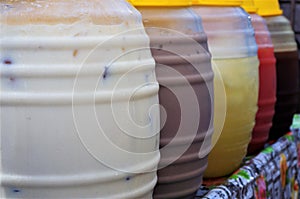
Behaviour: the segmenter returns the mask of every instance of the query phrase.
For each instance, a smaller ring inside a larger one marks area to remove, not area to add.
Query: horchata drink
[[[103,1],[99,0],[89,1],[64,0],[42,1],[29,0],[10,1],[0,2],[1,20],[1,50],[0,54],[1,70],[1,180],[2,198],[152,198],[152,191],[157,181],[156,170],[160,157],[158,149],[159,145],[159,130],[158,85],[155,75],[155,63],[149,48],[149,39],[145,32],[139,12],[125,1],[117,0]]]

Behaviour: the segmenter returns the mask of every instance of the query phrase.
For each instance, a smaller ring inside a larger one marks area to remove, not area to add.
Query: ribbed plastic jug
[[[158,102],[158,85],[155,75],[155,62],[149,49],[149,39],[144,30],[140,14],[129,3],[118,0],[104,1],[100,0],[88,1],[63,0],[45,1],[27,1],[4,1],[0,2],[1,12],[1,64],[1,168],[0,166],[2,198],[152,198],[153,189],[157,181],[156,169],[160,158],[158,149],[159,133],[159,115]]]
[[[215,100],[214,127],[215,131],[213,135],[213,147],[209,156],[208,167],[205,173],[205,177],[219,177],[227,175],[236,170],[240,165],[245,156],[248,145],[249,144],[257,110],[258,90],[258,69],[257,46],[255,42],[254,33],[250,20],[249,15],[240,8],[236,7],[213,7],[193,6],[193,10],[202,17],[203,26],[208,38],[208,46],[212,56],[212,63],[215,74],[214,85]]]
[[[181,198],[192,197],[202,183],[202,177],[207,165],[207,155],[210,149],[211,139],[213,128],[213,72],[211,66],[211,57],[207,49],[207,38],[203,31],[201,24],[201,20],[191,9],[184,7],[151,7],[143,6],[137,8],[142,14],[144,25],[149,36],[152,54],[156,62],[156,74],[160,85],[159,96],[160,105],[165,109],[161,113],[161,128],[160,145],[161,159],[158,172],[158,183],[154,190],[153,198]]]
[[[271,37],[274,47],[276,62],[277,89],[276,94],[277,100],[275,106],[275,114],[273,118],[273,125],[272,125],[269,137],[271,139],[276,139],[288,132],[294,113],[296,113],[299,102],[299,75],[298,56],[294,33],[292,30],[290,23],[282,14],[282,10],[280,9],[278,0],[269,0],[265,1],[259,0],[254,0],[258,9],[257,13],[265,18]]]
[[[275,114],[273,118],[273,125],[269,134],[270,139],[276,139],[288,132],[289,132],[289,128],[292,122],[293,115],[296,113],[297,107],[299,103],[299,76],[298,55],[297,48],[295,40],[294,33],[291,28],[289,21],[283,16],[274,16],[270,17],[265,17],[271,36],[274,47],[276,62],[277,88],[277,101],[275,107]]]
[[[274,115],[274,108],[276,100],[276,66],[275,64],[276,60],[274,54],[274,47],[272,43],[271,37],[265,21],[263,18],[256,14],[251,14],[251,20],[255,33],[256,42],[258,46],[258,56],[260,64],[259,67],[259,90],[258,107],[258,111],[256,115],[256,121],[255,126],[252,133],[252,138],[250,143],[248,147],[248,155],[251,155],[257,153],[262,150],[265,144],[268,139],[270,129],[272,125],[272,119]]]

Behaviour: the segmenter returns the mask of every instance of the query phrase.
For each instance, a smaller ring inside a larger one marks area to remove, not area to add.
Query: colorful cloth
[[[300,168],[299,154],[300,150],[300,128],[281,138],[274,144],[266,148],[259,154],[255,157],[245,162],[245,165],[237,171],[222,185],[218,186],[211,190],[202,198],[207,199],[215,199],[219,198],[226,199],[284,199],[288,198],[297,199],[299,192],[300,172],[298,172]]]

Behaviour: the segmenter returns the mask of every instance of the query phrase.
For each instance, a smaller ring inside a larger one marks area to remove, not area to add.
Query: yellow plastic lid
[[[243,9],[244,9],[249,13],[255,13],[257,12],[257,8],[256,8],[254,0],[243,0],[243,1],[242,5],[241,5]]]
[[[132,5],[137,6],[188,6],[192,5],[192,0],[128,0]]]
[[[240,6],[242,4],[243,0],[193,0],[193,5],[199,5],[216,6]]]
[[[254,0],[255,5],[257,8],[257,14],[261,15],[262,16],[271,16],[282,15],[283,11],[280,8],[280,6],[278,0]]]

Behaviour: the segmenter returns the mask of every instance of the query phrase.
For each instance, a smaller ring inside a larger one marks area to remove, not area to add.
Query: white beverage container
[[[141,16],[134,8],[124,1],[119,0],[103,1],[99,0],[89,1],[61,0],[45,1],[27,1],[1,1],[0,57],[1,103],[1,156],[0,160],[1,188],[1,198],[151,198],[153,189],[157,181],[156,170],[159,160],[159,119],[158,96],[158,86],[154,70],[155,64],[149,48],[149,39],[144,31]]]

